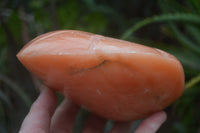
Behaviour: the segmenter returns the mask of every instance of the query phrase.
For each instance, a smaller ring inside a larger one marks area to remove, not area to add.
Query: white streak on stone
[[[96,90],[99,95],[101,95],[101,91],[98,89]]]

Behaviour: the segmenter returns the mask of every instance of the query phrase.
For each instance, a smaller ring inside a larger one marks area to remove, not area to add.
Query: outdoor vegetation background
[[[20,127],[21,123],[28,111],[32,103],[39,94],[38,86],[35,77],[28,72],[19,62],[16,58],[17,52],[29,41],[39,35],[53,30],[66,29],[80,30],[126,40],[162,49],[171,53],[180,60],[184,67],[186,83],[184,95],[172,105],[166,109],[169,118],[159,131],[159,133],[200,133],[200,45],[200,0],[56,0],[1,0],[0,3],[0,133],[17,133]]]

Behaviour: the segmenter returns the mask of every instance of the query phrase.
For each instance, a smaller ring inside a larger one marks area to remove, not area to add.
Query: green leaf
[[[91,10],[93,11],[96,10],[97,6],[95,2],[93,1],[95,0],[84,0],[85,5]]]
[[[104,16],[100,13],[96,12],[92,12],[94,13],[89,14],[86,16],[85,16],[84,20],[86,27],[87,31],[89,32],[101,34],[104,32],[105,32],[107,25],[108,22],[107,21],[105,17],[106,16]]]
[[[80,11],[81,7],[79,5],[76,0],[70,0],[69,2],[68,0],[66,4],[65,2],[65,5],[60,6],[58,9],[57,14],[59,19],[58,22],[59,20],[59,25],[60,25],[62,29],[77,29],[78,21],[81,14],[80,14],[81,12]]]
[[[187,4],[193,12],[199,14],[200,16],[200,7],[199,9],[200,5],[200,1],[198,0],[187,0],[186,2]]]

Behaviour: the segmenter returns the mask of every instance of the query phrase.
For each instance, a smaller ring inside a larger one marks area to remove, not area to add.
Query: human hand
[[[64,100],[60,106],[56,109],[57,103],[57,98],[55,92],[47,88],[43,90],[38,98],[33,104],[30,110],[30,111],[26,117],[23,122],[20,130],[19,133],[72,133],[74,122],[74,120],[80,108],[66,99],[67,100]],[[162,111],[157,113],[156,113],[145,119],[139,126],[136,130],[135,133],[155,133],[164,122],[165,122],[166,118],[166,113]],[[86,123],[86,124],[83,130],[83,133],[103,133],[106,120],[95,115],[91,115]],[[129,133],[133,122],[116,122],[110,133]]]

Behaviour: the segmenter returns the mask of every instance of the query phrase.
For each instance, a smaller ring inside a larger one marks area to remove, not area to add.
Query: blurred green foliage
[[[155,1],[137,0],[129,0],[125,1],[115,0],[57,0],[1,0],[0,3],[0,88],[0,133],[16,133],[18,130],[22,121],[28,110],[31,102],[33,102],[38,94],[38,90],[34,87],[33,78],[20,64],[15,56],[22,46],[35,37],[46,32],[59,29],[68,29],[81,30],[127,40],[162,49],[167,51],[173,54],[180,60],[184,67],[186,82],[186,89],[184,95],[175,103],[166,110],[168,113],[168,120],[165,125],[161,128],[159,132],[166,133],[196,133],[200,132],[200,86],[199,82],[200,66],[200,0],[159,0]]]

